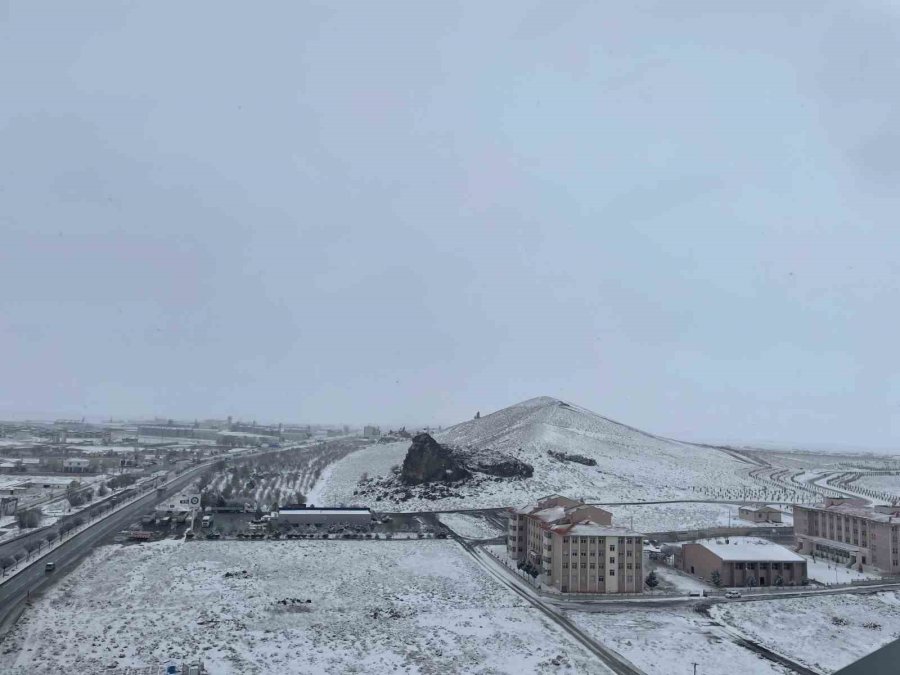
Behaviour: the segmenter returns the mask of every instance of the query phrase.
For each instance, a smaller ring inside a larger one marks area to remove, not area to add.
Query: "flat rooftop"
[[[892,516],[887,513],[881,513],[874,510],[874,507],[850,504],[843,504],[828,506],[822,503],[808,506],[801,505],[797,505],[798,508],[804,508],[815,511],[820,512],[857,517],[877,522],[882,522],[887,523],[892,522]]]
[[[302,514],[309,515],[328,515],[371,514],[371,510],[366,508],[334,508],[332,509],[283,509],[279,511],[279,515],[298,515]]]
[[[745,562],[767,561],[782,562],[803,562],[807,559],[783,546],[768,541],[752,537],[729,537],[727,544],[723,538],[700,540],[693,542],[701,545],[713,553],[724,561]]]

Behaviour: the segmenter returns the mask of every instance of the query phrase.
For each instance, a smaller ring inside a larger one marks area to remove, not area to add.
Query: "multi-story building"
[[[712,581],[714,572],[718,572],[720,586],[790,586],[803,584],[807,577],[807,563],[805,558],[775,543],[751,537],[729,537],[682,544],[675,560],[684,571]]]
[[[795,505],[793,518],[795,535],[800,552],[814,555],[848,565],[874,567],[891,574],[900,573],[900,506],[868,506],[864,500],[848,498],[826,497],[823,504],[808,506]]]
[[[550,495],[527,507],[510,510],[507,550],[510,557],[537,571],[542,583],[565,593],[638,593],[643,591],[642,546],[642,535],[624,528],[612,526],[612,513],[559,495]]]
[[[381,436],[381,432],[380,427],[373,425],[365,425],[363,431],[363,437],[371,439],[379,438]]]

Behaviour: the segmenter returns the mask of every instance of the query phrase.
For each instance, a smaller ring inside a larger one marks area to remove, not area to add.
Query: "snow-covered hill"
[[[604,502],[710,498],[708,493],[701,494],[692,489],[699,486],[739,489],[750,484],[745,464],[720,450],[657,437],[611,420],[577,406],[547,396],[522,402],[489,415],[453,426],[434,436],[440,443],[460,448],[500,450],[534,466],[534,476],[530,479],[492,482],[460,489],[461,497],[433,501],[411,500],[398,507],[407,510],[438,510],[516,505],[542,495],[558,492],[586,500]],[[362,469],[374,476],[382,467],[402,462],[406,449],[402,443],[365,449],[336,464],[325,493],[332,501],[354,503],[353,491]],[[557,459],[549,455],[551,451],[597,461],[595,466]]]

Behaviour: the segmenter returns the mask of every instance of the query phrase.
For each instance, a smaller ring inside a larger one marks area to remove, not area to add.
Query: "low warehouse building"
[[[782,512],[778,509],[767,505],[758,507],[748,506],[743,506],[739,508],[739,518],[756,523],[764,522],[777,523],[782,523]]]
[[[373,517],[371,510],[367,508],[345,508],[341,507],[331,508],[318,508],[289,507],[281,509],[278,513],[278,521],[294,525],[319,525],[323,526],[335,524],[367,525],[371,524]]]
[[[713,581],[714,572],[718,572],[721,586],[745,586],[800,585],[807,577],[807,562],[804,557],[784,547],[765,540],[749,537],[732,537],[721,539],[709,539],[681,545],[680,566],[683,571]]]

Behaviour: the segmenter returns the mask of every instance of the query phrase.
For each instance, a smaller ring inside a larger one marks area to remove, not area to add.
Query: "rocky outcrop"
[[[574,462],[588,466],[596,466],[597,464],[595,459],[586,457],[582,455],[566,453],[567,452],[548,450],[548,455],[560,461]]]
[[[483,451],[476,456],[468,459],[467,464],[469,469],[476,472],[504,478],[529,478],[533,476],[534,471],[532,466],[512,456],[496,452]]]
[[[408,485],[418,485],[423,483],[436,482],[451,483],[469,478],[471,474],[451,450],[439,444],[428,433],[422,433],[415,436],[404,460],[401,471],[401,481]]]

